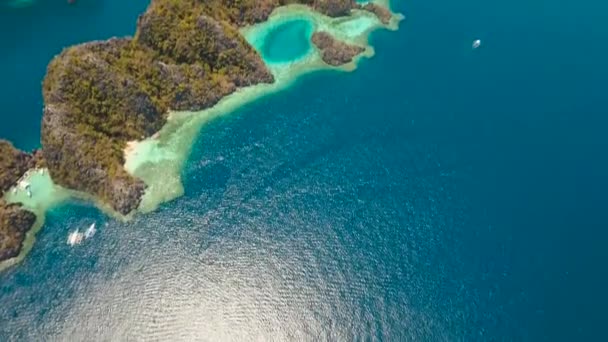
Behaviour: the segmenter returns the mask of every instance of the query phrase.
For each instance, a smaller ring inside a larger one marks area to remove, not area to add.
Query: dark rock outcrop
[[[23,242],[27,233],[35,223],[36,219],[35,215],[28,211],[22,209],[20,205],[16,204],[9,204],[0,198],[0,262],[17,256],[21,250]]]
[[[359,7],[355,0],[314,0],[312,3],[312,7],[319,12],[331,17],[337,17],[346,16],[350,14],[351,10]]]
[[[12,146],[8,141],[0,140],[0,261],[11,258],[19,254],[26,233],[33,225],[36,219],[34,214],[21,208],[20,204],[10,204],[4,201],[2,197],[6,191],[18,181],[29,168],[35,166],[36,159],[31,155],[18,150]]]
[[[326,32],[315,32],[311,39],[314,45],[320,50],[323,61],[328,64],[334,66],[339,66],[351,62],[354,58],[354,57],[366,50],[362,47],[348,44],[337,40]]]
[[[32,166],[32,155],[18,150],[12,144],[7,141],[0,139],[0,196],[18,181],[21,176]]]
[[[385,26],[389,24],[391,19],[392,19],[392,14],[390,10],[382,6],[372,3],[368,3],[360,7],[363,9],[370,12],[375,14]]]

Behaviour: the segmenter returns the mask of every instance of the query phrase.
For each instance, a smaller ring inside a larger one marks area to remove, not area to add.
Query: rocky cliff
[[[32,155],[16,150],[8,141],[0,140],[0,261],[6,260],[15,256],[19,253],[27,231],[31,228],[35,221],[35,215],[32,213],[21,208],[20,204],[9,204],[2,199],[3,195],[11,186],[15,185],[24,173],[30,168],[34,166],[35,160]]]
[[[316,32],[312,35],[311,40],[316,47],[320,50],[323,61],[328,64],[334,66],[339,66],[353,61],[354,57],[365,51],[363,47],[348,44],[337,40],[329,34],[325,32]]]

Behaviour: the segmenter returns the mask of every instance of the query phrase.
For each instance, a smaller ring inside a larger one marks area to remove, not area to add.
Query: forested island
[[[385,24],[391,19],[391,11],[376,4],[361,5],[351,0],[153,0],[145,13],[139,17],[134,37],[91,42],[66,48],[49,63],[43,83],[44,108],[41,137],[43,149],[34,154],[19,152],[9,142],[0,141],[0,261],[14,256],[18,253],[26,231],[33,225],[36,217],[16,204],[10,204],[1,199],[3,194],[16,184],[26,171],[38,165],[44,165],[55,183],[65,188],[89,194],[124,216],[138,208],[146,187],[145,183],[125,170],[124,150],[128,142],[150,137],[165,125],[169,111],[198,111],[212,106],[237,89],[257,84],[274,82],[273,76],[258,53],[239,33],[239,28],[265,21],[276,7],[296,3],[309,6],[316,11],[331,17],[347,16],[355,9],[366,10],[375,14]],[[326,33],[313,34],[313,42],[327,63],[334,66],[349,62],[365,49],[338,41]]]

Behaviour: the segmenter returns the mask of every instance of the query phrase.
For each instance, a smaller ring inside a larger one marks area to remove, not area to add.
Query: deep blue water
[[[136,339],[191,340],[193,336],[210,340],[417,340],[606,341],[607,272],[608,212],[604,195],[608,189],[607,97],[603,94],[608,76],[605,15],[608,5],[598,1],[583,3],[547,1],[462,2],[413,0],[394,4],[409,17],[398,32],[379,32],[372,37],[377,54],[352,74],[325,72],[306,76],[287,91],[260,100],[205,126],[184,172],[187,195],[125,225],[103,217],[97,210],[78,203],[51,211],[32,253],[22,264],[0,275],[0,340],[107,340]],[[102,226],[95,238],[72,250],[65,245],[66,232],[95,220]],[[474,52],[469,48],[473,39],[482,38],[483,46]],[[15,117],[2,113],[2,128],[12,124]],[[37,132],[37,125],[28,120],[27,128]],[[3,90],[14,80],[3,78]]]

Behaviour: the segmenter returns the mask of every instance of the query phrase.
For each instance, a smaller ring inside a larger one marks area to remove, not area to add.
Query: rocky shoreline
[[[9,142],[0,139],[0,262],[9,259],[18,255],[21,250],[23,242],[26,234],[34,224],[36,220],[34,213],[23,209],[20,204],[11,204],[2,199],[4,193],[17,183],[20,178],[31,168],[35,166],[37,158],[33,155],[22,152],[13,147]]]
[[[41,137],[42,149],[32,154],[21,152],[5,141],[0,142],[0,261],[16,256],[20,250],[26,233],[36,221],[35,215],[16,204],[9,204],[1,198],[29,169],[44,165],[55,184],[65,188],[90,194],[119,213],[126,215],[138,208],[146,189],[145,183],[124,170],[124,151],[128,142],[141,140],[152,136],[165,125],[169,111],[198,111],[211,107],[240,88],[263,83],[274,83],[274,78],[257,52],[239,33],[239,28],[266,21],[275,8],[294,3],[302,4],[330,17],[349,16],[354,9],[371,11],[385,24],[390,20],[390,11],[379,6],[361,5],[352,0],[244,0],[237,2],[218,0],[152,0],[146,12],[139,17],[134,37],[84,43],[66,48],[49,63],[43,83],[44,106]],[[322,31],[311,38],[327,64],[337,66],[351,62],[364,48],[340,42]]]
[[[393,15],[389,9],[387,8],[374,3],[368,3],[359,7],[362,9],[368,11],[375,14],[380,20],[384,25],[388,25],[393,17]]]
[[[358,46],[345,43],[337,40],[329,34],[325,32],[315,32],[312,36],[311,40],[316,47],[320,50],[322,60],[326,63],[333,66],[340,66],[352,62],[355,57],[365,51],[365,48]]]

